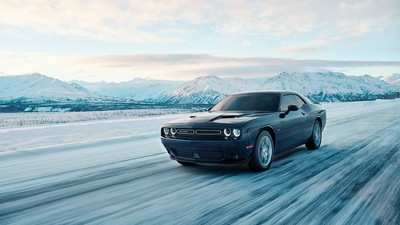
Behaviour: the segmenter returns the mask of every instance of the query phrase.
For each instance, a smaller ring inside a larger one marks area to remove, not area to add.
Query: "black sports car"
[[[247,163],[250,168],[257,171],[267,170],[270,166],[274,155],[281,152],[303,144],[310,150],[319,149],[322,139],[322,132],[326,123],[326,111],[321,105],[312,102],[298,93],[287,91],[264,91],[260,92],[241,93],[228,96],[213,107],[209,109],[209,113],[167,123],[161,129],[161,141],[171,158],[184,165],[190,165],[196,163]]]

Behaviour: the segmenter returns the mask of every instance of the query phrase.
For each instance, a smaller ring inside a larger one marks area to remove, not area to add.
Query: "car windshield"
[[[213,107],[211,111],[274,111],[272,112],[278,111],[279,103],[279,95],[271,93],[250,93],[248,94],[241,94],[228,96],[222,100],[217,104]]]

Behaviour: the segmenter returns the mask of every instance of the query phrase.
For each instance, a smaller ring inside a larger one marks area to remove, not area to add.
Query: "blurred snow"
[[[192,167],[185,167],[169,159],[159,140],[159,129],[164,122],[189,115],[167,115],[155,117],[96,121],[33,126],[0,128],[0,224],[7,224],[376,224],[400,224],[399,204],[400,196],[400,144],[399,140],[400,122],[398,111],[400,99],[373,101],[323,104],[327,109],[328,120],[321,148],[315,151],[307,151],[303,146],[275,159],[270,170],[260,173],[251,172],[244,166],[197,165]]]
[[[179,108],[144,109],[126,110],[95,111],[79,112],[65,112],[66,109],[54,110],[54,107],[50,113],[48,109],[43,109],[44,107],[35,107],[38,108],[42,108],[42,111],[23,113],[0,113],[0,127],[11,127],[32,126],[50,124],[68,123],[89,121],[104,120],[109,120],[113,119],[115,120],[124,119],[143,118],[164,115],[188,113],[195,111],[201,111],[201,108],[192,109],[190,108],[185,109]]]
[[[51,147],[75,144],[91,143],[100,141],[124,138],[132,137],[157,136],[163,123],[175,119],[187,116],[188,117],[194,114],[176,114],[160,116],[150,116],[146,113],[143,117],[113,119],[113,114],[100,112],[100,117],[94,112],[87,112],[83,113],[33,113],[23,114],[19,113],[11,114],[0,114],[0,121],[13,116],[15,120],[22,121],[24,116],[34,116],[28,126],[13,127],[0,129],[0,134],[2,138],[0,140],[0,155],[8,152],[41,149]],[[78,122],[79,116],[84,114],[87,116],[93,116],[93,119],[104,119],[102,120],[94,120]],[[46,124],[41,123],[42,120],[49,120],[50,122]],[[58,121],[63,121],[63,125],[56,122]],[[63,120],[59,117],[67,117]],[[68,120],[73,121],[68,124]],[[108,120],[105,116],[109,116]],[[41,124],[36,126],[33,124]]]

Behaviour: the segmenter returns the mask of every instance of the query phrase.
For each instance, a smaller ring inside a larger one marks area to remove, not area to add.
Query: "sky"
[[[333,71],[353,75],[385,76],[400,72],[400,0],[362,1],[318,0],[248,0],[157,1],[147,0],[142,1],[134,0],[12,0],[0,0],[0,76],[39,73],[66,81],[73,80],[98,81],[126,81],[137,77],[168,80],[188,80],[201,76],[214,75],[222,77],[270,77],[283,71],[292,72]]]

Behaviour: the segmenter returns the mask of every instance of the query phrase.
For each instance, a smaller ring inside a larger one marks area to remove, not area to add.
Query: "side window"
[[[302,107],[305,103],[299,96],[295,95],[292,96],[296,99],[296,100],[298,104],[296,105],[300,108],[302,108]]]
[[[288,106],[293,104],[294,100],[292,97],[292,95],[286,95],[282,97],[281,108],[280,106],[280,111],[286,111],[288,108]],[[296,104],[297,106],[297,101]]]
[[[304,101],[299,97],[296,95],[286,95],[282,97],[281,108],[280,106],[280,111],[285,111],[287,110],[289,105],[295,105],[299,107],[300,108],[304,105]]]

